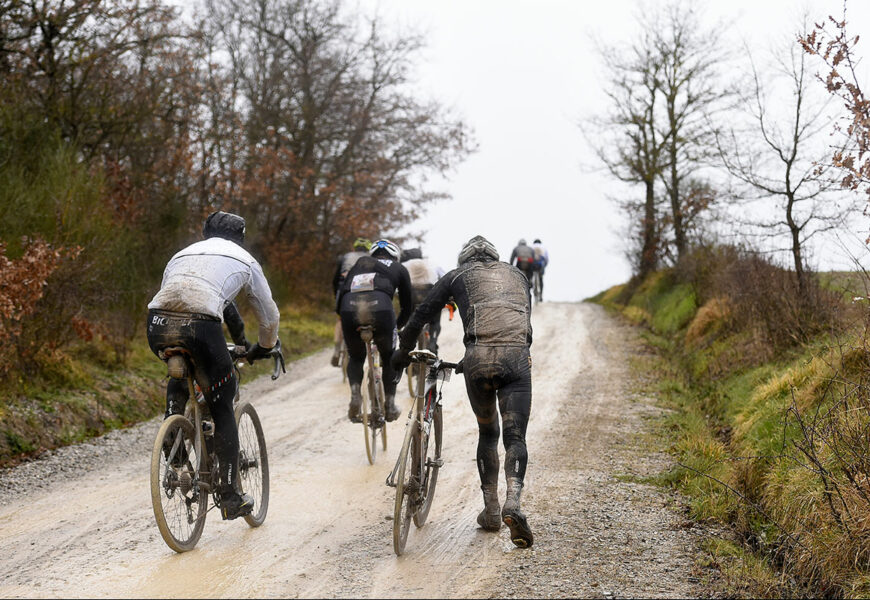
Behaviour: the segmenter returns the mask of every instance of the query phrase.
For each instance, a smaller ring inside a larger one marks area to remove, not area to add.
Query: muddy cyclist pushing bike
[[[210,214],[203,226],[203,239],[174,254],[165,269],[161,287],[148,306],[147,338],[152,351],[159,356],[163,348],[183,348],[194,371],[194,378],[202,391],[214,424],[214,442],[219,464],[219,481],[217,492],[223,519],[233,519],[250,514],[255,508],[252,496],[239,492],[239,437],[233,406],[238,384],[233,362],[224,337],[223,326],[225,322],[235,344],[247,349],[245,354],[248,362],[268,357],[278,342],[279,312],[259,263],[244,248],[245,220],[237,215],[220,211]],[[166,417],[183,414],[190,395],[188,382],[182,378],[169,378],[166,392]],[[259,323],[258,341],[251,346],[245,338],[243,322],[233,299],[244,290]]]
[[[477,462],[485,506],[476,521],[486,531],[499,531],[502,521],[510,528],[511,541],[519,547],[530,547],[533,542],[533,534],[520,507],[520,501],[528,458],[525,438],[531,405],[531,365],[530,348],[532,337],[528,280],[520,270],[498,260],[498,253],[492,244],[480,235],[466,242],[459,255],[458,267],[441,278],[417,308],[400,335],[400,347],[394,354],[391,362],[394,369],[399,370],[410,364],[409,353],[415,348],[420,330],[452,297],[458,307],[464,327],[465,356],[462,362],[467,393],[479,427]],[[504,504],[500,504],[498,489],[499,471],[498,440],[502,432],[505,449],[504,470],[507,488]]]

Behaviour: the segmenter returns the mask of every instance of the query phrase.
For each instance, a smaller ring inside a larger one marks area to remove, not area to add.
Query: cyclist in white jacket
[[[166,347],[179,346],[187,350],[194,366],[194,376],[208,404],[215,428],[214,439],[220,467],[220,507],[223,519],[232,519],[252,513],[254,500],[248,495],[238,493],[237,479],[239,455],[238,433],[233,411],[233,402],[238,384],[221,323],[226,322],[234,342],[247,348],[248,362],[267,357],[278,341],[279,312],[260,264],[243,248],[245,221],[241,216],[218,211],[208,216],[203,227],[204,240],[193,244],[175,254],[166,267],[160,289],[148,305],[147,337],[152,351],[157,354]],[[233,299],[243,290],[259,322],[258,342],[251,346],[245,338],[243,323]],[[170,378],[166,393],[166,416],[183,413],[189,395],[186,381]]]

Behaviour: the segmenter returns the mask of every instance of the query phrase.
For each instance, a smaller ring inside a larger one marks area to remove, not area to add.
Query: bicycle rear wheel
[[[421,457],[423,461],[421,465],[423,482],[421,487],[422,497],[422,502],[413,516],[414,522],[418,528],[424,525],[428,516],[434,496],[441,463],[442,431],[442,413],[441,406],[435,404],[435,392],[434,388],[430,390],[433,414],[432,426],[429,434],[421,433]]]
[[[172,415],[163,422],[159,430],[152,450],[150,480],[152,507],[161,536],[171,549],[180,553],[193,549],[200,538],[204,527],[208,504],[208,494],[195,484],[202,459],[195,451],[195,429],[190,420],[180,415]]]
[[[367,459],[370,464],[374,464],[376,458],[377,448],[375,444],[374,428],[370,426],[373,418],[374,382],[369,372],[366,378],[366,387],[365,391],[362,395],[361,418],[363,426]]]
[[[379,409],[376,414],[383,415],[378,428],[380,431],[383,452],[387,450],[387,438],[386,415],[386,398],[385,391],[382,379],[379,379],[378,388],[378,395],[377,399]],[[377,436],[377,431],[373,431],[373,444],[375,439]]]
[[[417,508],[417,500],[419,493],[419,479],[415,479],[415,468],[419,463],[419,428],[417,419],[408,422],[402,447],[398,460],[398,469],[396,477],[396,494],[394,506],[393,527],[393,544],[396,555],[401,556],[404,552],[411,520]]]
[[[269,469],[265,438],[259,417],[253,406],[247,402],[242,402],[235,407],[235,417],[238,428],[239,442],[239,471],[241,491],[250,495],[254,500],[254,512],[244,517],[245,521],[252,527],[256,527],[264,523],[269,503]]]
[[[415,372],[417,369],[416,363],[410,363],[407,367],[406,372],[406,376],[408,385],[409,395],[414,398],[416,391],[416,381]]]

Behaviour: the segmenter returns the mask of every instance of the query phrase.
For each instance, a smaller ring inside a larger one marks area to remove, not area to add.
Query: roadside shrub
[[[810,269],[805,269],[806,281],[802,288],[794,273],[775,264],[759,253],[750,249],[731,246],[701,247],[679,264],[675,274],[677,279],[692,285],[698,302],[702,305],[713,298],[726,299],[731,309],[732,326],[739,330],[756,329],[761,341],[775,352],[807,343],[820,333],[842,328],[843,304],[840,295],[822,287]]]

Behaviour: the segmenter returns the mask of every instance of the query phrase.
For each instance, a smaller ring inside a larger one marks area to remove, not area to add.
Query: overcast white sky
[[[608,178],[588,172],[582,165],[595,163],[576,122],[605,108],[600,89],[604,77],[592,40],[593,35],[609,43],[626,42],[637,28],[633,17],[639,2],[629,0],[358,0],[364,12],[376,9],[390,28],[414,25],[427,33],[427,47],[420,57],[417,74],[421,91],[454,108],[473,130],[479,148],[437,187],[449,192],[454,199],[436,204],[416,228],[427,230],[423,250],[448,270],[454,267],[458,250],[472,235],[481,234],[492,240],[506,260],[519,238],[540,238],[549,250],[551,262],[545,280],[545,300],[577,301],[628,279],[631,271],[623,255],[621,216],[606,198],[614,184]],[[754,51],[763,52],[772,41],[790,36],[805,6],[814,20],[842,13],[842,0],[730,0],[707,5],[711,23],[723,17],[734,22],[734,36],[745,38]],[[852,33],[867,33],[859,46],[860,54],[870,59],[870,0],[848,0]]]

